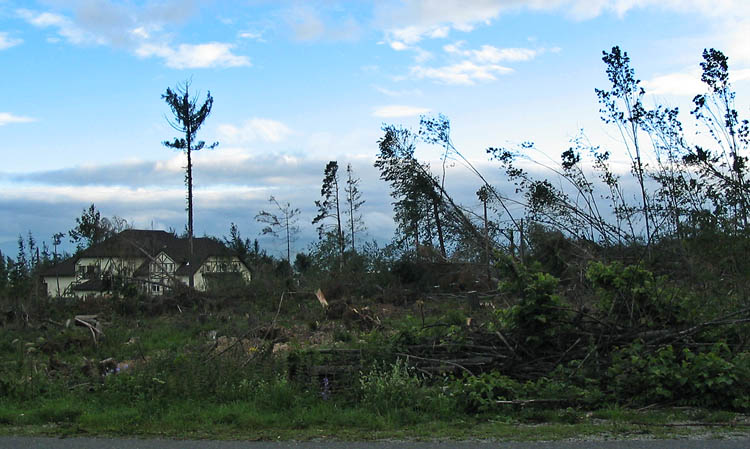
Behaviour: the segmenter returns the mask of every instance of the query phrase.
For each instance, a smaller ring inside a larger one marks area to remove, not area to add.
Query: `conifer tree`
[[[193,256],[193,237],[194,233],[193,220],[193,197],[192,152],[201,150],[205,148],[212,149],[218,146],[218,141],[206,146],[206,142],[197,140],[197,133],[211,112],[214,99],[208,91],[206,99],[199,107],[197,96],[191,98],[189,92],[191,82],[187,81],[173,89],[168,88],[162,97],[169,106],[173,115],[172,120],[167,120],[173,129],[183,134],[172,141],[164,141],[163,144],[167,147],[185,152],[187,157],[185,182],[188,190],[187,197],[189,253]],[[192,289],[195,283],[192,274],[189,279],[189,285]]]

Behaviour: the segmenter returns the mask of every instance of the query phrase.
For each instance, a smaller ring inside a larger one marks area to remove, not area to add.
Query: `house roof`
[[[177,263],[186,263],[189,258],[189,246],[187,238],[179,238],[165,231],[129,229],[121,232],[115,236],[90,247],[79,254],[79,258],[90,257],[143,257],[147,255],[154,258],[162,251]],[[193,238],[194,254],[190,261],[201,262],[208,257],[215,256],[229,256],[233,255],[222,243],[212,239],[205,238]]]
[[[47,277],[56,276],[71,277],[75,276],[75,267],[76,259],[72,257],[67,259],[66,259],[47,269],[42,272],[40,276]]]

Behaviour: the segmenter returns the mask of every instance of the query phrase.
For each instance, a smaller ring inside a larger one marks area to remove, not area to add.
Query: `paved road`
[[[263,442],[170,440],[75,438],[64,439],[29,437],[0,437],[0,449],[221,449],[746,449],[750,448],[750,439],[714,440],[655,440],[633,441],[610,441],[527,443],[454,442],[358,442],[354,443],[342,442]]]

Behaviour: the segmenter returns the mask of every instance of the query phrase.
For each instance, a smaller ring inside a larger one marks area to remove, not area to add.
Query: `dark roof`
[[[116,235],[99,243],[95,244],[79,253],[78,258],[92,257],[90,258],[109,257],[113,256],[120,257],[145,257],[141,249],[145,250],[148,254],[154,256],[163,248],[175,245],[174,241],[178,239],[173,235],[164,231],[144,230],[137,230],[131,229],[123,231]]]
[[[163,251],[177,263],[187,262],[189,254],[188,238],[179,238],[165,231],[129,229],[121,232],[113,237],[92,246],[80,253],[78,257],[143,257],[147,254],[153,258]],[[208,238],[193,238],[194,250],[193,259],[200,262],[211,256],[231,256],[232,254],[221,242]]]
[[[55,276],[75,276],[75,267],[76,259],[72,257],[62,261],[55,265],[45,270],[40,275],[44,277]]]

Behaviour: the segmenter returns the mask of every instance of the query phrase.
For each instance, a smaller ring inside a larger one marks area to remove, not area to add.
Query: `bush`
[[[359,382],[359,389],[362,406],[370,409],[379,415],[394,415],[408,421],[413,421],[425,416],[443,416],[452,409],[453,402],[440,388],[427,386],[424,380],[417,374],[415,369],[407,365],[403,359],[399,359],[391,365],[384,363],[374,366],[371,370],[365,373],[360,373]]]
[[[518,398],[518,393],[521,392],[521,384],[517,381],[506,376],[502,375],[499,372],[493,371],[475,376],[469,376],[456,380],[451,387],[451,392],[465,411],[469,413],[484,412],[492,409],[498,400],[513,400]]]
[[[733,357],[726,345],[722,343],[714,345],[708,352],[694,352],[687,348],[677,352],[670,344],[650,353],[641,342],[636,342],[613,353],[611,366],[608,371],[609,388],[620,402],[628,400],[640,405],[655,402],[669,402],[687,405],[707,407],[730,407],[741,411],[750,409],[750,356],[745,352]]]
[[[591,283],[598,299],[597,307],[600,313],[604,315],[609,319],[622,325],[626,324],[632,327],[657,327],[678,325],[684,322],[685,312],[680,303],[681,295],[676,289],[668,285],[666,277],[657,277],[640,264],[626,266],[618,262],[607,264],[599,262],[594,262],[589,265],[586,275],[587,280]]]

